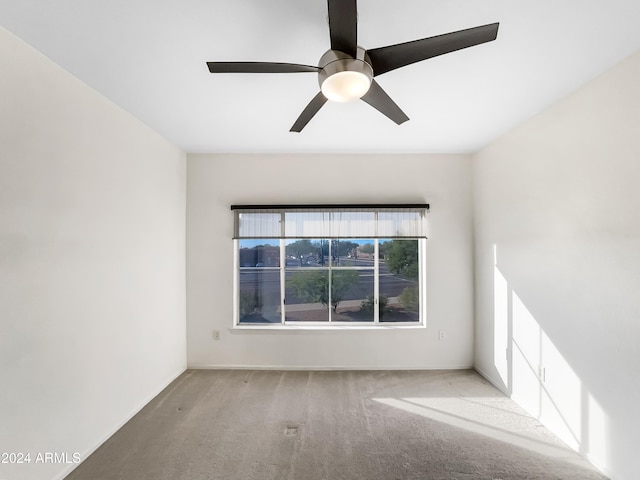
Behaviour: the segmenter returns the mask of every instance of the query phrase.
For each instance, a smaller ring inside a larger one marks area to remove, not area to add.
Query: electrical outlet
[[[440,340],[444,340],[446,338],[446,334],[444,330],[439,330],[438,335],[438,339]]]
[[[220,340],[220,331],[218,330],[213,330],[213,339],[216,340]]]

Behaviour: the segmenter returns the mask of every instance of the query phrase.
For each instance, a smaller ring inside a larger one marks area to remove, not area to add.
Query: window
[[[425,325],[425,288],[426,216],[428,204],[413,205],[272,206],[232,206],[235,215],[234,242],[236,272],[234,290],[235,303],[234,314],[236,326],[287,326],[368,326]]]

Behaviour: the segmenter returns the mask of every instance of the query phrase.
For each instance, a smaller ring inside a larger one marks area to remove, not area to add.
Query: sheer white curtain
[[[272,207],[262,210],[255,208],[244,210],[240,207],[234,207],[236,214],[235,238],[419,238],[426,237],[426,206],[406,208],[390,207],[359,207],[355,208],[302,207],[277,209]]]

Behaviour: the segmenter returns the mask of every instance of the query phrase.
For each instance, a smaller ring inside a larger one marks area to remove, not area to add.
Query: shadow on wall
[[[500,268],[498,249],[494,243],[493,282],[493,363],[506,391],[533,416],[539,419],[572,448],[584,455],[599,468],[610,464],[611,452],[608,443],[610,425],[608,416],[594,395],[589,391],[517,293],[512,287]]]

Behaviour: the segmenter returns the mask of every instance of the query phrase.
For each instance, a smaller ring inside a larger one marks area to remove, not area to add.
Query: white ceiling
[[[326,0],[0,0],[0,21],[2,25],[187,152],[474,152],[640,48],[640,0],[439,0],[359,0],[358,42],[365,48],[374,48],[500,21],[498,40],[418,63],[377,77],[379,83],[411,119],[399,127],[364,102],[341,104],[328,102],[299,135],[288,130],[318,89],[316,74],[209,74],[205,61],[273,61],[316,65],[321,55],[329,48]]]

